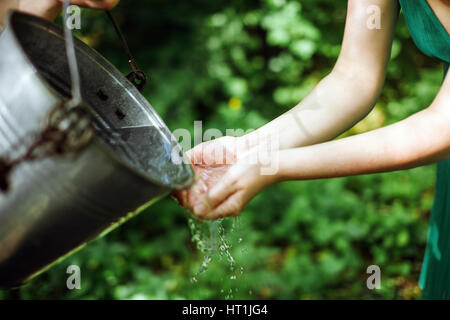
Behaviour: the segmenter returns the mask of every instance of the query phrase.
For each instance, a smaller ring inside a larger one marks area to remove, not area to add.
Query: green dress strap
[[[399,0],[402,10],[405,19],[414,42],[421,51],[428,56],[436,58],[444,62],[448,65],[450,61],[450,36],[440,21],[434,13],[426,0]]]
[[[428,238],[427,246],[421,274],[419,284],[422,289],[422,298],[427,299],[450,299],[450,159],[437,163],[437,175],[435,191],[435,197],[430,218]],[[444,78],[448,71],[450,59],[450,37],[442,24],[436,16],[426,0],[399,0],[404,16],[411,34],[414,41],[421,51],[427,55],[438,59],[444,62]]]

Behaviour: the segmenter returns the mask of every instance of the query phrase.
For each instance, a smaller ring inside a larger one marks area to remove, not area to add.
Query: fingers
[[[71,4],[95,9],[104,10],[109,10],[115,7],[119,2],[119,0],[71,0]],[[64,2],[64,0],[59,0],[60,3]]]
[[[207,213],[206,215],[202,216],[202,219],[207,220],[215,220],[221,218],[230,217],[234,217],[238,216],[241,211],[243,207],[242,199],[243,199],[243,192],[245,191],[241,190],[236,192],[229,197],[221,204],[214,209]]]
[[[228,175],[224,177],[222,181],[212,188],[208,194],[208,196],[210,203],[213,208],[217,206],[231,195],[236,189],[235,180],[231,177]]]
[[[201,143],[190,150],[186,152],[186,157],[190,160],[193,165],[203,164],[203,147]]]
[[[234,189],[234,185],[225,184],[221,184],[217,190],[214,195],[208,194],[199,199],[199,202],[194,206],[193,211],[197,217],[202,218],[210,212],[214,208],[222,202],[229,196],[233,193]]]
[[[193,211],[196,216],[202,219],[209,219],[210,215],[212,214],[216,216],[221,214],[222,211],[227,213],[234,206],[233,202],[224,201],[229,199],[236,200],[233,196],[238,191],[237,187],[236,180],[232,174],[226,174],[218,184],[211,188],[211,189],[206,196],[202,197],[200,202],[196,204]],[[229,203],[225,207],[221,207],[221,203],[225,202]]]
[[[223,137],[216,140],[211,140],[200,144],[189,150],[186,154],[190,161],[195,165],[224,165],[231,164],[235,163],[237,159],[236,155],[237,147],[237,140],[231,137]]]
[[[188,191],[186,190],[175,190],[171,195],[171,196],[180,206],[185,207],[188,205]]]
[[[189,200],[185,202],[185,207],[191,210],[199,219],[214,219],[227,216],[236,216],[242,208],[243,192],[240,192],[239,181],[247,172],[250,166],[244,162],[238,166],[236,163],[236,139],[231,137],[224,137],[219,139],[206,142],[198,145],[186,153],[187,158],[192,162],[194,170],[198,176],[196,183],[187,191]]]

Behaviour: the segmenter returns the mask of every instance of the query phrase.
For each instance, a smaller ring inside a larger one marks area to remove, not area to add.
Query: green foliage
[[[315,298],[359,298],[368,299],[391,298],[418,298],[417,282],[427,234],[427,219],[433,200],[434,166],[428,166],[408,171],[317,181],[283,183],[269,188],[255,198],[242,214],[237,227],[227,235],[237,267],[244,271],[232,280],[228,262],[216,254],[205,273],[200,274],[196,283],[191,282],[191,277],[200,268],[203,258],[191,240],[185,212],[170,199],[164,199],[107,236],[96,241],[22,288],[21,298],[54,299],[198,299],[225,298],[231,291],[234,298],[306,299]],[[339,53],[345,19],[346,1],[317,0],[195,1],[174,0],[124,1],[115,12],[139,64],[151,77],[145,94],[172,130],[186,128],[193,130],[193,120],[204,120],[204,128],[256,128],[297,104],[331,68]],[[428,105],[438,90],[442,75],[441,67],[418,52],[411,40],[404,21],[400,19],[385,87],[374,112],[363,122],[346,134],[352,134],[400,120]],[[102,13],[84,10],[83,15],[83,39],[93,45],[124,73],[128,72],[127,60],[111,27]],[[67,291],[65,267],[76,263],[82,267],[82,290]],[[366,267],[377,263],[382,269],[382,290],[371,291],[366,288]],[[0,298],[11,298],[12,292],[0,291]],[[224,221],[229,231],[233,221]]]

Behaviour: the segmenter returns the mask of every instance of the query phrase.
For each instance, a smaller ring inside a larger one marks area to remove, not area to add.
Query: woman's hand
[[[120,0],[71,0],[71,4],[73,5],[77,5],[90,8],[102,10],[109,10],[113,8],[118,4]],[[57,0],[58,2],[62,3],[65,1],[63,0]]]
[[[257,148],[250,149],[250,142],[245,138],[224,137],[219,139],[200,144],[187,153],[197,177],[195,184],[187,190],[177,191],[174,195],[181,205],[193,211],[195,215],[201,219],[215,219],[230,216],[236,216],[253,197],[266,186],[275,181],[275,176],[261,174],[263,171],[258,158]]]
[[[276,182],[278,178],[276,174],[264,175],[264,171],[254,151],[250,151],[247,155],[241,158],[227,170],[215,184],[199,199],[198,203],[194,208],[194,214],[201,219],[215,219],[238,216],[251,199],[269,185]]]
[[[199,211],[204,207],[209,208],[209,203],[205,200],[208,190],[218,182],[225,175],[228,170],[249,148],[244,138],[239,138],[227,136],[200,144],[188,151],[186,155],[191,162],[196,176],[196,182],[189,189],[176,191],[173,195],[181,205],[193,211]]]
[[[193,186],[188,189],[176,191],[173,195],[182,206],[194,212],[196,206],[198,211],[203,206],[208,206],[208,202],[202,203],[209,189],[221,179],[232,164],[233,165],[237,160],[240,154],[242,154],[248,149],[242,138],[231,137],[227,136],[218,139],[202,143],[187,152],[187,157],[191,162],[196,176],[196,180]]]
[[[55,19],[62,9],[63,0],[22,0],[18,1],[10,0],[0,0],[0,28],[3,24],[8,10],[16,9],[29,14],[35,15],[47,20],[52,21]],[[109,10],[113,8],[118,4],[120,0],[71,0],[71,4],[96,9],[105,10]]]

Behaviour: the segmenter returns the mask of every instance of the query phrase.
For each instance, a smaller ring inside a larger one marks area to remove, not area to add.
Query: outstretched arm
[[[338,60],[331,73],[321,81],[309,95],[293,109],[247,136],[251,145],[261,143],[259,138],[276,134],[280,139],[280,149],[290,148],[309,145],[330,140],[344,132],[367,115],[375,104],[384,82],[387,64],[389,60],[395,28],[398,16],[398,1],[386,0],[349,0],[345,30],[342,47]],[[367,22],[371,16],[369,8],[380,8],[381,16],[381,29],[372,29],[368,27]]]
[[[450,75],[447,75],[443,85],[434,101],[428,108],[409,117],[395,124],[366,133],[334,141],[307,147],[281,151],[279,154],[280,164],[279,178],[283,180],[288,179],[306,179],[325,178],[391,171],[402,169],[407,169],[443,160],[450,157]]]
[[[282,150],[315,144],[330,140],[348,129],[370,112],[376,101],[384,82],[387,64],[389,60],[399,7],[396,1],[388,0],[349,0],[346,23],[342,47],[338,60],[331,73],[321,81],[309,95],[293,109],[257,130],[240,138],[226,137],[196,146],[188,154],[196,169],[201,170],[199,165],[232,165],[243,154],[250,149],[265,144],[266,140],[272,141],[274,137],[279,142],[277,148]],[[195,200],[200,198],[197,191],[203,183],[199,182],[190,190],[184,193],[187,197],[179,197],[181,204],[197,212],[203,212],[194,207],[205,207],[205,211],[212,208],[207,201]],[[380,15],[381,29],[370,28],[367,23],[373,13],[370,9],[379,9]],[[210,173],[216,177],[219,173],[223,174],[225,170]]]
[[[261,175],[261,164],[253,164],[245,158],[238,161],[209,192],[202,205],[198,206],[196,214],[201,218],[210,219],[215,219],[220,217],[237,215],[252,197],[268,185],[275,182],[286,180],[300,180],[337,177],[391,171],[411,168],[450,158],[450,74],[449,74],[434,101],[428,108],[409,117],[395,124],[366,133],[316,145],[277,151],[271,156],[271,166],[277,169],[273,175]]]

